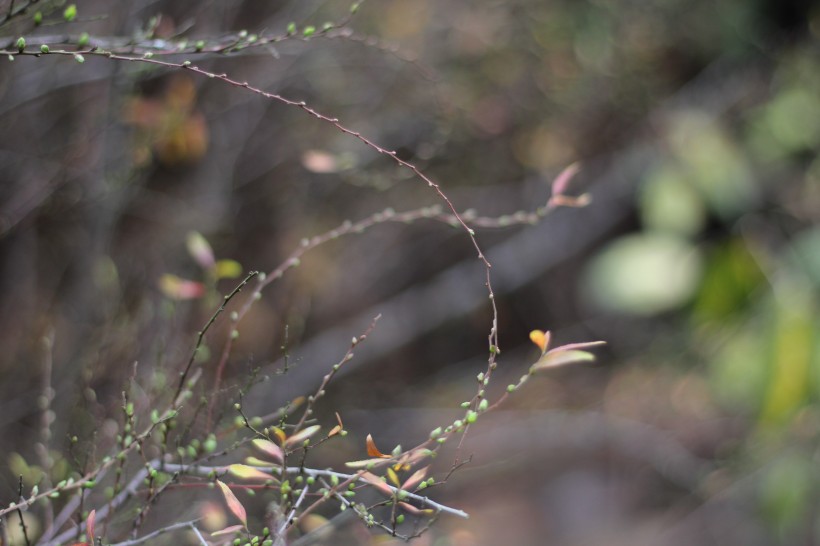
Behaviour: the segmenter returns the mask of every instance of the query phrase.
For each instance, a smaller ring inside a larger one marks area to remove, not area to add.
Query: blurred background
[[[0,23],[1,47],[10,51],[21,34],[35,47],[49,37],[81,34],[214,42],[229,34],[283,35],[294,22],[298,37],[234,53],[180,57],[314,108],[410,162],[440,184],[458,210],[496,217],[545,206],[552,181],[568,164],[582,164],[567,193],[591,195],[589,207],[556,209],[539,224],[475,230],[492,267],[502,353],[489,395],[497,397],[539,357],[528,331],[548,328],[557,343],[606,340],[596,362],[539,375],[469,432],[461,455],[473,455],[433,497],[471,513],[469,521],[443,515],[419,545],[810,545],[820,542],[818,451],[820,416],[820,9],[810,0],[551,0],[477,1],[383,0],[364,3],[341,31],[302,39],[302,28],[345,20],[351,8],[347,1],[131,1],[77,3],[77,19],[66,24],[59,5],[35,29],[32,13]],[[150,411],[150,395],[171,386],[205,321],[247,270],[272,271],[306,239],[390,208],[398,213],[443,203],[425,183],[361,142],[300,110],[188,72],[89,56],[79,65],[70,56],[20,57],[0,67],[0,497],[15,500],[18,474],[35,481],[47,466],[55,476],[102,457],[111,446],[123,388],[145,390],[139,411]],[[324,423],[338,410],[352,435],[316,458],[317,467],[363,457],[364,435],[372,433],[383,451],[421,442],[430,430],[463,414],[458,405],[475,394],[474,376],[485,369],[491,314],[481,265],[465,232],[431,220],[385,224],[317,247],[268,289],[241,323],[220,393],[210,393],[219,353],[229,332],[225,316],[213,326],[201,357],[201,393],[231,404],[253,367],[270,379],[252,391],[247,406],[262,414],[312,390],[377,314],[383,316],[317,409]],[[388,543],[349,525],[334,543]],[[218,275],[195,250],[204,239],[221,265]],[[444,452],[436,464],[437,477],[445,476],[455,452]]]

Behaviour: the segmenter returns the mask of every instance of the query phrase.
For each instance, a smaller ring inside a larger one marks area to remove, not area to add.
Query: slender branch
[[[201,518],[197,518],[197,519],[181,522],[164,527],[139,538],[112,544],[109,546],[134,546],[153,539],[165,533],[188,527],[193,528],[195,523],[201,520]],[[202,539],[201,535],[198,536]]]
[[[252,278],[258,275],[258,271],[251,271],[243,280],[240,284],[235,287],[228,295],[224,296],[222,304],[213,314],[201,330],[197,334],[197,340],[184,371],[180,373],[180,380],[172,400],[175,407],[179,397],[184,387],[186,379],[194,362],[197,353],[201,346],[204,337],[206,333],[213,324],[217,318],[224,310],[226,306],[242,289]]]

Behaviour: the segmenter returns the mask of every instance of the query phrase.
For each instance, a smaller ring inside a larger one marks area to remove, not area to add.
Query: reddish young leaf
[[[371,434],[368,434],[366,440],[367,454],[372,457],[386,458],[390,458],[390,455],[387,455],[380,452],[376,446]]]
[[[404,490],[411,490],[415,488],[426,476],[429,469],[429,466],[424,468],[420,469],[415,472],[402,484],[401,489]]]
[[[247,528],[247,515],[244,507],[226,484],[219,480],[215,480],[220,488],[223,495],[230,510],[242,523],[245,528]]]
[[[420,515],[432,515],[435,511],[431,509],[420,509],[408,503],[404,502],[399,502],[398,505],[404,510],[413,515],[419,516]]]
[[[577,174],[580,169],[580,163],[573,163],[565,168],[555,179],[552,185],[552,197],[563,195],[565,192],[571,179]]]
[[[95,539],[96,510],[94,509],[90,511],[86,520],[86,532],[90,542],[93,544]]]
[[[369,472],[364,472],[361,474],[361,478],[368,483],[373,486],[386,495],[391,496],[393,495],[393,489],[381,478]]]

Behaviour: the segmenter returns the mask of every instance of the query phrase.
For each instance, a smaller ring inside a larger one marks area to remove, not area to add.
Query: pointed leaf
[[[388,467],[387,472],[387,476],[390,481],[397,487],[401,486],[400,485],[400,482],[397,475],[395,470],[392,468]]]
[[[350,468],[369,468],[377,464],[384,462],[384,458],[374,458],[370,459],[346,462],[345,465]]]
[[[552,193],[553,197],[565,194],[565,192],[571,179],[577,174],[580,169],[580,164],[576,162],[568,166],[557,176],[552,185]]]
[[[420,509],[408,503],[404,502],[399,502],[398,505],[403,509],[409,513],[416,516],[425,515],[432,515],[435,511],[431,509]]]
[[[231,279],[239,277],[242,273],[243,269],[240,263],[234,260],[228,259],[223,259],[216,262],[214,270],[217,278],[222,279],[227,278]]]
[[[373,486],[386,495],[391,496],[393,495],[393,489],[381,478],[369,472],[363,472],[361,475],[362,480],[366,481],[368,483]]]
[[[215,480],[220,488],[230,511],[240,520],[245,528],[247,528],[247,515],[244,507],[226,484],[219,480]]]
[[[89,542],[93,544],[95,540],[96,509],[92,509],[88,515],[86,521],[86,532],[89,539]]]
[[[260,470],[257,468],[241,464],[233,464],[228,467],[228,472],[232,475],[238,478],[247,480],[258,479],[265,480],[274,479],[273,476]]]
[[[290,437],[285,440],[284,445],[285,448],[289,448],[300,444],[320,430],[321,426],[319,425],[314,425],[304,429]]]
[[[187,234],[186,245],[189,253],[199,266],[206,270],[210,270],[214,266],[215,262],[214,255],[211,247],[207,240],[197,231],[192,231]]]
[[[604,345],[607,343],[604,341],[593,341],[591,342],[582,342],[563,345],[555,348],[548,352],[556,352],[570,350],[591,348]]]
[[[424,468],[420,469],[415,472],[402,484],[401,489],[404,490],[411,490],[415,488],[426,476],[429,469],[429,466]]]
[[[210,536],[219,536],[223,535],[230,534],[241,531],[245,528],[243,525],[233,525],[235,526],[230,526],[218,531],[212,532]]]
[[[327,437],[331,437],[337,435],[342,430],[342,426],[336,425],[329,432]]]
[[[570,350],[568,351],[562,351],[550,352],[546,354],[534,364],[530,367],[530,372],[533,373],[544,369],[557,367],[574,363],[585,362],[590,362],[595,360],[595,356],[589,352],[576,350]]]
[[[277,462],[281,463],[285,459],[281,448],[268,440],[262,439],[254,439],[252,442],[253,447]]]
[[[386,455],[379,451],[379,450],[376,446],[371,434],[368,434],[366,440],[367,454],[372,457],[389,458],[391,456]]]

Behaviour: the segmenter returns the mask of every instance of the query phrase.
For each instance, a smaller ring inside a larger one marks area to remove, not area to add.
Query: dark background
[[[820,12],[812,2],[725,0],[470,1],[387,0],[365,3],[349,23],[354,36],[289,40],[239,55],[193,57],[202,67],[307,104],[411,162],[440,184],[457,208],[494,216],[534,210],[547,202],[553,177],[574,161],[583,165],[568,193],[589,192],[593,202],[584,209],[559,208],[538,225],[476,231],[492,264],[502,355],[490,394],[497,396],[538,358],[528,331],[549,328],[558,343],[605,339],[596,364],[560,369],[532,379],[515,397],[472,429],[463,449],[474,457],[435,496],[472,514],[467,522],[444,515],[420,545],[814,544],[817,540],[820,319],[817,297],[820,280]],[[185,244],[191,230],[203,234],[219,258],[234,259],[248,270],[271,271],[306,238],[391,207],[399,212],[442,203],[425,183],[355,139],[297,109],[195,74],[89,56],[81,66],[68,57],[20,57],[0,66],[0,492],[0,499],[15,499],[17,475],[39,465],[73,466],[66,438],[75,434],[83,451],[104,454],[128,377],[148,394],[161,393],[189,354],[197,331],[237,280],[220,280],[202,298],[175,302],[159,289],[162,275],[207,281]],[[383,225],[320,247],[270,287],[242,323],[220,399],[227,406],[254,365],[272,378],[252,393],[249,406],[262,413],[312,389],[377,314],[384,316],[318,408],[322,420],[339,411],[355,440],[318,458],[317,466],[362,457],[363,436],[371,432],[384,450],[416,444],[433,428],[460,416],[459,404],[474,394],[474,375],[484,370],[491,315],[481,266],[465,233],[433,221]],[[346,17],[347,2],[176,1],[78,2],[79,20],[33,29],[29,17],[2,27],[2,46],[11,50],[18,35],[131,36],[159,14],[158,35],[209,39],[240,31],[277,34]],[[206,339],[212,356],[203,360],[205,394],[228,329],[222,319]],[[50,366],[53,415],[38,409]],[[51,438],[42,439],[43,418],[51,422]],[[290,372],[277,376],[287,351]],[[436,464],[442,476],[449,452]]]

